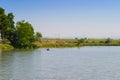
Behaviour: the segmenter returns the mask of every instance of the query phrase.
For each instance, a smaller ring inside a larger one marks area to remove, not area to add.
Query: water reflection
[[[13,74],[12,75],[13,71],[12,68],[13,62],[13,58],[9,57],[12,55],[8,52],[3,52],[1,49],[0,51],[0,79],[1,79],[5,80],[4,78],[7,78],[5,79],[8,80],[9,80]],[[6,72],[7,70],[7,74]]]

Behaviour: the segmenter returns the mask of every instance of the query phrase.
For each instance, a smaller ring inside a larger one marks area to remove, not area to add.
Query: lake
[[[51,48],[48,52],[45,48],[33,50],[23,50],[5,51],[1,51],[0,54],[0,80],[120,80],[120,47],[112,47],[114,46],[108,47],[98,47],[94,46],[96,47],[90,47],[72,48]]]

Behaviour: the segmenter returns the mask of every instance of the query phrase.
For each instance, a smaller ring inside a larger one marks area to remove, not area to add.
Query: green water
[[[0,80],[120,80],[120,47],[116,47],[110,46],[112,47],[91,47],[73,48],[53,48],[48,51],[44,48],[42,49],[30,50],[24,51],[26,50],[18,50],[6,52],[2,51],[0,53]]]

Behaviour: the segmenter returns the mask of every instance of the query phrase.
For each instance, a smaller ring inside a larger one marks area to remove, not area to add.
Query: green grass
[[[42,48],[54,48],[69,47],[75,47],[90,46],[120,46],[120,40],[119,39],[117,40],[112,39],[110,43],[105,43],[105,40],[107,39],[86,39],[83,43],[79,43],[78,45],[78,40],[76,39],[42,39],[39,43],[38,41],[33,43],[35,47]],[[5,44],[0,44],[0,49],[6,50],[10,50],[14,49],[13,45],[12,47],[9,43]]]
[[[13,50],[14,48],[14,47],[8,44],[0,44],[0,49],[5,50]]]
[[[34,42],[34,44],[38,47],[75,47],[88,46],[120,46],[120,40],[119,39],[117,40],[112,39],[110,43],[105,43],[105,40],[107,39],[86,39],[83,43],[79,43],[78,45],[78,40],[76,39],[42,39],[41,42]]]

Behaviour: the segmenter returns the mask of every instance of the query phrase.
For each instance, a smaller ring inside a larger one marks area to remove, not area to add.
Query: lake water
[[[120,80],[120,47],[114,47],[110,46],[112,47],[91,47],[73,48],[53,48],[48,51],[45,49],[39,49],[26,51],[24,50],[18,50],[6,52],[1,51],[0,56],[0,80]]]

